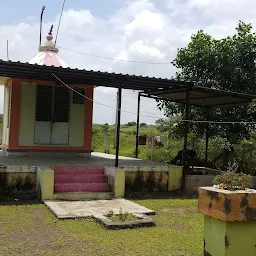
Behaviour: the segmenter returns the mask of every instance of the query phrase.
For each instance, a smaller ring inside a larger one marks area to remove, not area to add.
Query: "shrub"
[[[226,189],[231,190],[244,190],[252,187],[253,183],[253,178],[251,175],[242,173],[236,173],[236,170],[230,168],[225,172],[224,172],[219,175],[215,176],[214,180],[214,184]]]
[[[136,126],[136,122],[128,122],[128,124],[126,125],[131,126]]]

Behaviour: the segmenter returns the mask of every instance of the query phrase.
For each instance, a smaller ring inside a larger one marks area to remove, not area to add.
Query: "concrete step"
[[[106,183],[108,182],[108,178],[106,175],[100,174],[83,174],[85,173],[80,174],[72,175],[69,173],[55,173],[54,178],[54,184],[73,183]]]
[[[107,183],[65,183],[63,184],[54,184],[54,191],[55,193],[60,192],[111,192],[112,190],[111,186]]]
[[[102,199],[103,200],[110,199],[114,198],[114,194],[111,192],[67,192],[63,193],[54,193],[53,196],[53,200],[66,200],[70,201],[87,200],[98,200]]]
[[[51,170],[52,168],[56,174],[104,174],[105,172],[105,167],[103,166],[50,166]]]

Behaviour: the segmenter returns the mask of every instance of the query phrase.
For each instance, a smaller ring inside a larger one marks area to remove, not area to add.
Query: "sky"
[[[60,49],[59,55],[70,67],[75,68],[154,77],[170,78],[174,76],[176,71],[171,64],[177,53],[178,48],[184,47],[189,43],[191,36],[201,29],[216,38],[220,38],[232,35],[239,20],[252,23],[254,29],[256,26],[256,7],[255,0],[139,0],[66,0],[57,45]],[[43,21],[42,43],[44,42],[50,26],[54,25],[53,35],[55,38],[63,0],[21,0],[0,0],[0,59],[6,60],[6,41],[9,41],[9,58],[13,61],[27,62],[38,52],[39,30],[39,22],[42,6],[46,6]],[[99,87],[95,89],[94,115],[93,119],[94,123],[115,123],[116,89]],[[122,98],[123,102],[122,109],[127,112],[122,113],[121,123],[126,123],[130,121],[136,121],[136,112],[137,92],[125,90]],[[155,100],[143,98],[141,102],[141,122],[152,124],[158,119],[164,116],[157,108]],[[0,87],[0,113],[3,113],[3,87]],[[93,57],[85,54],[96,55],[111,58],[107,59]],[[156,63],[165,63],[163,64],[142,64],[129,61]],[[81,54],[62,49],[65,48],[85,53]],[[109,106],[104,108],[99,102]]]

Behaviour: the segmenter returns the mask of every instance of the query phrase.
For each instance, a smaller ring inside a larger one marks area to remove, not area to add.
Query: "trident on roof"
[[[44,7],[43,5],[40,18],[40,28],[39,43],[39,48],[41,46],[41,42],[42,28],[42,24],[43,14],[45,9],[45,5]]]
[[[52,35],[53,25],[53,23],[50,28],[49,35]]]

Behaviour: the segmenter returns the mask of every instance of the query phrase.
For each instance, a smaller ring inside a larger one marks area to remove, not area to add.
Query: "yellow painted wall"
[[[79,104],[71,104],[70,109],[69,129],[69,145],[72,146],[83,146],[84,142],[84,133],[85,113],[85,105]]]
[[[25,83],[25,82],[21,84],[21,97],[20,116],[20,120],[19,141],[19,145],[22,146],[29,146],[33,145],[34,135],[35,110],[36,94],[36,84],[34,83]]]
[[[204,250],[210,255],[215,256],[225,256],[225,245],[226,225],[227,223],[225,222],[205,215],[204,218],[204,233],[205,239],[204,237],[205,246]],[[203,254],[206,255],[208,254]]]
[[[182,177],[183,167],[179,166],[170,166],[169,169],[169,178],[168,187],[168,191],[173,191],[181,189],[182,183]]]
[[[4,106],[3,123],[2,141],[3,146],[4,145],[8,145],[9,143],[9,125],[8,108],[10,107],[8,103],[8,100],[10,96],[11,92],[11,88],[10,86],[8,87],[4,87]]]
[[[256,233],[256,220],[244,221],[236,221],[228,222],[219,220],[209,216],[205,215],[204,218],[204,227],[205,255],[218,256],[256,256],[256,239],[255,241]]]
[[[36,84],[34,83],[23,82],[21,85],[21,95],[20,118],[19,143],[20,146],[38,146],[38,144],[34,144],[34,127],[35,123],[36,103]],[[85,111],[85,105],[75,104],[71,104],[70,107],[69,133],[69,146],[83,146],[84,142],[84,133]],[[57,146],[55,145],[49,145],[52,146]]]

